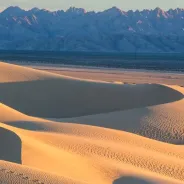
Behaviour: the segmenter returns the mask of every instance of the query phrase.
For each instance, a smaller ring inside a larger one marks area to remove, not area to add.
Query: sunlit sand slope
[[[28,167],[26,166],[13,163],[10,162],[0,161],[0,182],[4,184],[47,184],[86,184],[79,181],[72,180],[72,179],[59,176],[46,172],[33,168]]]
[[[33,167],[41,169],[45,171],[68,177],[72,177],[78,180],[82,177],[80,174],[82,168],[89,168],[88,164],[91,163],[93,173],[103,172],[110,172],[116,168],[112,176],[108,179],[101,179],[101,175],[95,178],[96,183],[107,183],[114,179],[119,172],[123,174],[125,171],[122,169],[123,165],[130,168],[129,175],[137,172],[141,174],[141,172],[135,171],[137,167],[141,170],[146,168],[147,172],[148,182],[150,178],[149,172],[151,171],[158,174],[157,179],[162,181],[165,177],[165,175],[170,178],[170,173],[175,178],[179,177],[179,178],[183,177],[181,173],[175,174],[175,168],[178,171],[184,167],[182,166],[184,155],[184,150],[178,146],[175,146],[154,141],[141,137],[123,132],[107,129],[80,125],[49,122],[39,119],[38,124],[34,118],[25,116],[20,113],[20,119],[25,118],[25,121],[33,122],[36,131],[40,129],[40,123],[42,120],[42,132],[36,132],[36,133],[14,128],[4,125],[3,126],[8,129],[17,133],[21,137],[22,143],[22,160],[23,164]],[[87,177],[86,182],[93,181],[93,178],[85,174],[84,178]],[[3,110],[6,115],[7,109],[2,104],[1,113]],[[69,160],[71,161],[72,165],[65,163]],[[74,173],[70,172],[68,171],[73,169]],[[175,163],[180,166],[171,165]],[[154,158],[149,158],[151,154]],[[80,172],[77,175],[76,170]],[[23,122],[19,122],[26,126]],[[104,167],[104,171],[100,169]],[[160,176],[161,172],[164,176]],[[57,134],[53,133],[57,131]],[[63,171],[63,165],[65,166]],[[15,112],[14,109],[12,114]],[[96,166],[100,165],[99,168]]]
[[[129,175],[136,175],[140,177],[144,176],[148,182],[153,179],[155,181],[166,181],[170,183],[175,182],[181,183],[184,177],[183,175],[184,161],[183,163],[184,155],[184,150],[177,146],[157,142],[149,139],[124,132],[113,130],[80,125],[73,125],[63,124],[59,134],[52,131],[52,133],[46,131],[42,132],[33,132],[15,128],[1,124],[3,128],[16,133],[20,137],[22,146],[22,164],[34,168],[60,176],[64,178],[71,178],[76,181],[91,183],[111,183],[120,176]],[[14,138],[11,143],[14,144]]]
[[[8,83],[3,80],[0,84],[0,105],[0,160],[0,182],[9,184],[16,183],[56,184],[60,183],[69,184],[160,184],[184,184],[184,147],[180,145],[168,144],[170,143],[183,144],[182,124],[183,122],[183,96],[184,92],[183,88],[173,86],[155,85],[138,85],[134,86],[124,85],[102,84],[61,77],[57,77],[52,79],[48,78],[36,81],[34,79],[30,81]],[[57,121],[29,116],[38,112],[38,116],[44,116],[50,118],[60,118],[69,116],[70,118],[64,118]],[[89,116],[76,117],[83,114]],[[52,91],[58,91],[58,95]],[[43,103],[44,99],[48,103]],[[28,115],[25,115],[24,108],[25,110]],[[60,109],[58,112],[56,106]],[[73,93],[74,89],[77,93]]]
[[[0,75],[0,83],[20,82],[30,81],[43,80],[49,79],[66,78],[75,80],[78,78],[71,77],[55,74],[49,72],[38,70],[37,70],[30,68],[16,65],[3,62],[0,61],[0,66],[1,70]],[[77,79],[80,80],[86,81],[85,79]],[[92,79],[91,81],[93,81]],[[99,80],[98,82],[100,82]]]
[[[41,80],[49,78],[56,78],[59,76],[56,74],[51,74],[47,72],[38,71],[33,69],[28,68],[16,65],[6,63],[2,62],[0,62],[0,82],[2,83],[24,81]]]
[[[146,182],[152,180],[158,183],[157,181],[168,181],[165,183],[182,183],[184,177],[183,172],[184,174],[184,149],[180,147],[159,142],[132,134],[120,131],[82,125],[68,124],[61,124],[60,131],[57,129],[55,134],[53,127],[51,133],[49,129],[42,132],[35,132],[14,128],[7,125],[1,124],[1,127],[15,133],[20,137],[22,146],[21,155],[23,165],[26,165],[31,168],[36,168],[46,172],[48,172],[64,178],[70,178],[75,181],[79,181],[85,183],[112,183],[117,178],[128,175],[131,176],[136,176],[140,178],[144,177]],[[56,127],[53,122],[52,126],[58,128],[59,126],[56,122]],[[47,127],[47,122],[45,122],[45,126]],[[14,138],[11,143],[14,144]]]

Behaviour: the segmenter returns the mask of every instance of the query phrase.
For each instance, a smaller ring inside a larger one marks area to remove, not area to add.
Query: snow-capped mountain
[[[114,7],[101,12],[86,12],[85,9],[72,7],[65,11],[61,10],[52,12],[44,9],[33,8],[33,9],[27,11],[17,7],[10,7],[0,13],[0,49],[13,50],[52,50],[87,51],[108,51],[131,52],[184,52],[184,9],[171,9],[167,11],[157,8],[153,10],[133,11],[131,10],[126,12]]]

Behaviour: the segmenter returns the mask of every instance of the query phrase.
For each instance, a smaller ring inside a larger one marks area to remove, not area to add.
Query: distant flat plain
[[[89,67],[71,66],[56,64],[34,64],[28,65],[25,63],[22,64],[32,68],[33,68],[50,72],[62,75],[70,76],[73,77],[83,79],[97,80],[116,83],[131,84],[132,84],[155,83],[184,86],[184,73],[182,72],[156,71],[149,70],[133,69],[120,69],[110,68],[112,69],[93,67]]]

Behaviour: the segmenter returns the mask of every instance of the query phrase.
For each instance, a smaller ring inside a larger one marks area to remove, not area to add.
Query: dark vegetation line
[[[71,52],[43,51],[8,51],[0,50],[0,60],[8,61],[23,62],[39,63],[56,64],[74,65],[79,66],[88,66],[101,67],[114,68],[137,69],[155,70],[172,71],[177,71],[184,72],[184,53],[160,53],[156,54],[150,53],[113,53],[107,52],[109,53],[93,52]]]

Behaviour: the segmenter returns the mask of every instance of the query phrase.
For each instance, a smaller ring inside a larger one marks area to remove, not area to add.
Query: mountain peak
[[[2,12],[10,12],[14,11],[15,12],[24,11],[24,10],[17,6],[11,6],[7,8]]]
[[[11,6],[9,7],[2,12],[1,14],[8,15],[18,15],[26,11],[17,6]]]
[[[155,12],[159,14],[164,14],[166,12],[164,10],[158,7],[154,9]]]
[[[167,18],[168,17],[167,12],[166,12],[162,9],[158,7],[156,8],[155,8],[154,12],[156,12],[157,17],[162,17]]]
[[[111,15],[115,16],[124,14],[124,12],[120,9],[115,6],[102,12],[103,13],[111,14]]]
[[[85,14],[86,12],[86,10],[82,8],[71,7],[65,12],[69,13],[80,14]]]
[[[111,8],[104,11],[111,12],[115,12],[118,13],[116,12],[120,13],[123,11],[115,6],[114,6]]]
[[[36,12],[41,10],[40,9],[36,7],[33,8],[29,10],[32,12]]]

